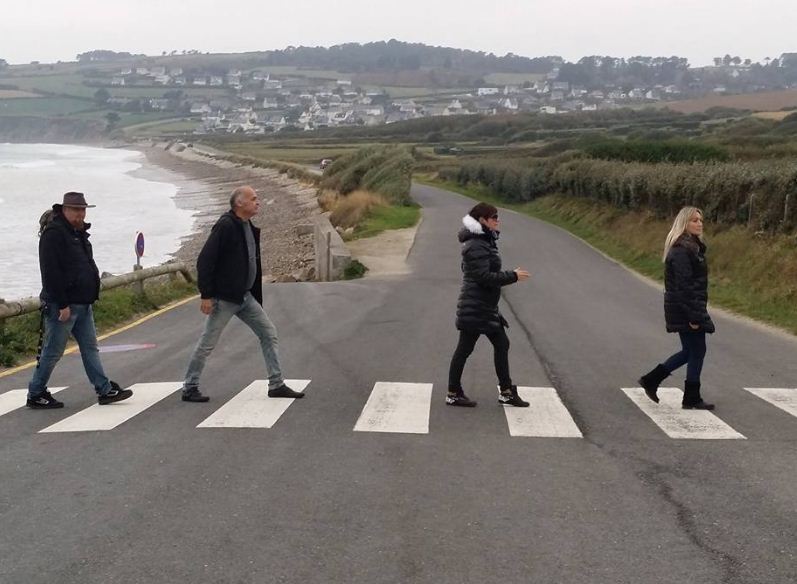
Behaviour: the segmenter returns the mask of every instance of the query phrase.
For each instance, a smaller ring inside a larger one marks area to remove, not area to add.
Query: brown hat
[[[82,208],[92,208],[97,206],[95,205],[87,205],[84,194],[79,192],[68,192],[63,195],[63,202],[59,204],[57,203],[53,205],[54,209],[56,206]]]

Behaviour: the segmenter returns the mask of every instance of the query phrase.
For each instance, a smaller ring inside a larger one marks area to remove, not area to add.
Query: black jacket
[[[706,245],[698,238],[692,235],[684,234],[676,240],[667,255],[665,262],[665,284],[664,307],[667,332],[691,332],[695,330],[690,327],[690,323],[699,325],[697,332],[714,333],[715,326],[707,311],[708,293],[708,269],[705,257]]]
[[[251,293],[258,303],[262,304],[262,276],[260,242],[260,229],[251,224],[256,248],[256,274],[255,281],[251,289],[246,289],[249,265],[249,258],[243,222],[232,211],[228,211],[218,219],[200,253],[197,260],[198,286],[203,299],[215,298],[241,304],[247,291]]]
[[[502,286],[517,282],[517,276],[514,271],[503,271],[496,241],[498,236],[497,232],[485,232],[480,223],[467,215],[463,220],[464,227],[459,231],[458,238],[462,245],[462,263],[463,281],[457,305],[456,320],[456,328],[463,331],[486,333],[496,332],[507,324],[498,309]]]
[[[50,223],[44,228],[39,241],[39,261],[43,287],[39,297],[46,303],[56,304],[60,310],[71,304],[92,304],[99,298],[100,280],[98,269],[93,259],[92,247],[89,241],[89,232],[90,224],[86,223],[84,230],[75,230],[61,213],[56,213]]]

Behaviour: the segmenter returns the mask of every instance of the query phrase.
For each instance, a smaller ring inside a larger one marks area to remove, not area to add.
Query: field
[[[15,85],[21,90],[33,92],[41,92],[62,95],[91,98],[94,94],[97,88],[88,87],[82,84],[85,78],[81,75],[73,74],[54,74],[50,75],[24,76],[21,77],[7,76],[0,77],[0,82],[10,85]]]
[[[39,97],[39,95],[34,93],[24,91],[12,90],[6,90],[0,89],[0,100],[5,99],[28,98],[32,98]]]
[[[316,166],[324,158],[336,158],[340,156],[357,150],[357,146],[331,145],[312,145],[304,144],[293,146],[269,143],[261,143],[252,142],[248,143],[227,143],[217,145],[223,150],[235,154],[257,158],[264,160],[269,160]]]
[[[786,117],[795,112],[787,110],[788,111],[767,111],[757,112],[751,115],[753,117],[767,120],[782,121]]]
[[[738,95],[728,95],[708,96],[702,98],[663,103],[661,107],[666,107],[672,110],[684,113],[695,113],[702,112],[712,107],[724,107],[738,109],[747,109],[755,111],[764,111],[769,112],[791,107],[797,108],[797,89]]]
[[[59,116],[68,115],[94,108],[94,105],[90,102],[85,100],[57,97],[42,97],[40,98],[25,98],[5,100],[0,101],[0,116]]]
[[[489,84],[504,85],[521,85],[525,82],[533,83],[534,82],[545,78],[545,74],[521,73],[491,73],[484,77],[485,82]]]

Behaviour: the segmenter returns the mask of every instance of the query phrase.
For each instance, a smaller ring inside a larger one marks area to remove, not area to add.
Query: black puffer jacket
[[[93,259],[93,251],[89,239],[90,224],[86,222],[84,230],[75,230],[62,214],[57,212],[42,232],[39,243],[39,261],[43,287],[40,297],[45,303],[57,304],[60,310],[71,304],[92,304],[99,298],[100,280],[98,269]]]
[[[262,305],[262,276],[260,242],[260,229],[251,224],[256,248],[256,274],[255,281],[251,289],[246,289],[249,265],[248,260],[248,251],[243,221],[236,217],[232,211],[228,211],[218,219],[197,259],[198,285],[202,299],[219,299],[238,304],[242,304],[247,290]]]
[[[664,306],[667,332],[699,332],[714,333],[715,326],[707,311],[708,293],[708,269],[705,257],[706,245],[698,238],[687,233],[678,238],[669,251],[665,263],[665,293]],[[699,325],[700,329],[691,329],[690,323]]]
[[[514,271],[503,271],[496,241],[498,236],[497,232],[485,232],[480,223],[468,215],[463,218],[463,227],[457,236],[462,245],[462,261],[463,281],[457,305],[456,328],[465,331],[488,333],[499,331],[507,323],[498,310],[501,287],[518,281]]]

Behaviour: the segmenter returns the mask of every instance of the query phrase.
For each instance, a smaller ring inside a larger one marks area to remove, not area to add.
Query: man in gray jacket
[[[277,330],[262,308],[262,275],[260,249],[260,230],[249,221],[259,212],[260,204],[256,191],[251,186],[242,186],[233,191],[230,198],[230,210],[218,219],[197,259],[198,285],[201,295],[200,311],[208,316],[203,333],[191,357],[182,391],[182,401],[205,402],[210,398],[199,391],[199,380],[207,358],[215,347],[221,334],[231,318],[236,316],[249,326],[258,337],[268,374],[268,397],[303,398],[305,393],[294,391],[284,383],[279,360]]]

